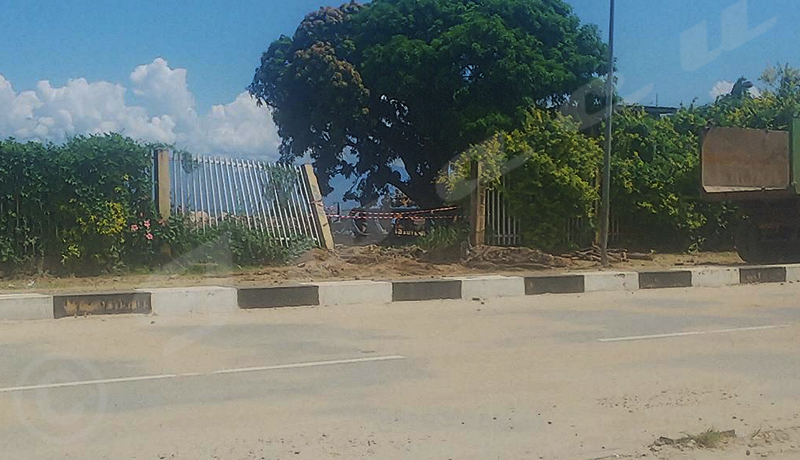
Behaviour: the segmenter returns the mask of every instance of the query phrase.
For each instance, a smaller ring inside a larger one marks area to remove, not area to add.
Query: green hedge
[[[152,214],[152,161],[151,148],[116,134],[97,136],[79,136],[62,145],[17,142],[11,139],[0,142],[0,198],[0,223],[4,236],[0,242],[0,263],[5,271],[62,268],[71,272],[100,270],[114,267],[120,260],[125,229],[132,216]]]
[[[0,143],[0,273],[45,271],[69,274],[94,274],[136,267],[155,268],[181,258],[224,261],[236,265],[257,265],[285,263],[311,247],[310,241],[301,238],[285,245],[249,229],[244,222],[228,222],[218,228],[202,230],[177,216],[164,223],[158,219],[152,198],[153,184],[152,145],[140,143],[117,134],[78,136],[62,145],[44,144],[34,142],[20,143],[11,138]]]

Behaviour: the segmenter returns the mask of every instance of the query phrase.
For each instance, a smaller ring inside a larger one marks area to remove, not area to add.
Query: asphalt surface
[[[746,458],[745,449],[760,458],[799,459],[797,428],[800,424],[800,284],[703,288],[518,298],[487,301],[445,301],[345,307],[244,311],[231,315],[169,319],[152,316],[69,318],[56,321],[0,323],[0,459],[358,459],[470,459],[723,458]],[[678,437],[712,428],[736,431],[742,440],[723,452],[649,449],[659,436]],[[763,433],[774,433],[769,443],[750,442]]]

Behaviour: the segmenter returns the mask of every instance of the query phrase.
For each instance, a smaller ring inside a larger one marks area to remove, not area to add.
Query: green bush
[[[22,270],[29,271],[34,265],[51,270],[65,270],[72,273],[93,272],[116,267],[121,261],[124,228],[131,216],[148,211],[152,204],[150,197],[152,188],[152,160],[150,147],[116,134],[77,137],[60,146],[32,142],[19,143],[11,139],[0,142],[0,155],[3,159],[0,169],[0,223],[4,236],[0,244],[0,264],[5,272]]]
[[[249,228],[245,224],[238,222],[227,222],[218,229],[221,238],[230,249],[233,262],[240,266],[273,265],[283,265],[296,259],[314,247],[313,241],[306,237],[290,237],[284,246],[279,240]]]
[[[293,237],[284,243],[257,230],[249,228],[246,223],[239,221],[225,221],[214,227],[203,228],[191,222],[183,216],[173,216],[166,222],[153,219],[141,219],[126,228],[124,257],[125,265],[129,267],[156,267],[176,260],[180,264],[217,264],[224,266],[231,264],[239,266],[266,266],[283,265],[296,259],[314,247],[313,241],[306,237]]]
[[[0,142],[0,234],[0,271],[5,274],[38,270],[75,274],[94,274],[126,268],[155,268],[191,253],[211,261],[223,259],[237,265],[269,265],[286,263],[312,247],[311,241],[297,237],[283,244],[249,228],[243,222],[226,222],[214,229],[200,229],[180,216],[175,216],[164,222],[158,219],[152,199],[153,179],[152,146],[115,134],[75,137],[63,145],[43,144],[34,142],[20,143],[10,139]],[[287,173],[282,183],[293,180]]]
[[[673,117],[655,118],[649,115],[640,107],[625,107],[618,112],[614,119],[612,170],[612,213],[622,223],[624,232],[622,244],[637,247],[657,247],[665,249],[684,249],[690,246],[698,230],[707,223],[707,217],[703,212],[704,204],[699,202],[699,173],[698,136],[690,130],[681,133],[675,128],[676,118],[695,116],[685,109]]]
[[[422,249],[428,251],[440,251],[459,250],[461,246],[469,237],[469,228],[463,225],[451,225],[434,225],[427,231],[426,235],[417,239],[416,244]]]
[[[557,250],[565,247],[564,230],[569,220],[582,218],[591,223],[594,202],[599,198],[594,178],[603,152],[597,141],[579,132],[579,125],[571,118],[539,109],[530,109],[522,127],[510,133],[499,133],[491,139],[470,149],[455,162],[454,173],[440,178],[450,193],[451,199],[464,199],[472,185],[468,182],[470,162],[477,161],[482,165],[481,181],[485,186],[498,188],[504,192],[512,211],[520,220],[523,244],[545,250]]]
[[[0,221],[0,269],[7,272],[18,268],[29,269],[44,255],[46,246],[53,245],[53,235],[48,233],[54,210],[52,205],[53,195],[51,187],[56,171],[49,154],[52,147],[35,142],[19,143],[11,139],[0,142]]]
[[[631,248],[680,251],[706,249],[730,249],[732,242],[732,227],[729,223],[736,213],[736,207],[703,201],[700,196],[700,180],[699,133],[707,123],[702,111],[692,108],[682,108],[674,116],[658,118],[647,115],[641,107],[629,106],[623,108],[615,115],[614,124],[612,174],[612,214],[622,224],[622,234],[617,244]]]

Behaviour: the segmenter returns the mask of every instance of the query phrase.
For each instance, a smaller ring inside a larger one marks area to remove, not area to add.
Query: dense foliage
[[[605,70],[605,48],[594,25],[582,25],[570,6],[561,0],[375,0],[366,5],[350,3],[338,8],[323,8],[307,16],[292,37],[279,37],[263,55],[249,91],[272,110],[282,139],[281,152],[286,160],[310,154],[325,192],[330,191],[328,179],[338,174],[359,178],[349,196],[370,203],[391,184],[422,206],[433,205],[441,199],[435,192],[435,179],[448,162],[472,145],[487,139],[499,131],[514,131],[527,120],[526,110],[532,106],[555,106],[568,99],[570,94]],[[406,178],[393,168],[401,162]]]
[[[730,92],[711,103],[699,106],[681,107],[675,115],[660,117],[648,114],[642,106],[621,104],[615,113],[613,128],[612,189],[612,218],[620,234],[614,236],[614,244],[638,249],[683,250],[731,248],[734,227],[740,218],[736,208],[730,205],[706,202],[700,199],[699,143],[702,132],[707,126],[727,126],[787,130],[793,118],[800,115],[800,71],[789,66],[769,67],[761,77],[762,87],[755,97],[748,89],[754,86],[742,77]],[[502,132],[487,141],[473,146],[456,162],[451,173],[442,177],[451,199],[457,201],[467,196],[472,186],[468,181],[469,161],[476,160],[482,164],[482,183],[504,190],[522,223],[523,243],[545,249],[560,249],[567,243],[585,245],[585,241],[564,240],[564,230],[571,221],[571,228],[596,225],[593,213],[599,188],[598,173],[603,130],[595,128],[579,133],[570,118],[542,110],[530,110],[522,127],[510,133]]]
[[[523,244],[550,249],[564,246],[564,229],[568,220],[592,216],[593,206],[598,197],[595,177],[602,154],[602,150],[596,140],[579,132],[579,124],[569,117],[539,109],[531,109],[527,114],[522,127],[509,133],[500,133],[488,141],[471,148],[455,162],[453,173],[441,176],[451,194],[451,199],[465,196],[468,188],[473,187],[466,180],[469,176],[469,165],[471,161],[479,161],[482,166],[482,182],[491,187],[497,187],[505,192],[512,210],[521,221]]]
[[[310,242],[302,238],[285,245],[248,228],[245,222],[231,221],[213,229],[202,229],[181,217],[174,217],[166,222],[158,220],[152,199],[152,147],[115,134],[75,137],[63,145],[42,144],[34,142],[20,143],[10,139],[0,142],[0,243],[0,273],[43,271],[78,274],[90,274],[139,267],[151,269],[184,258],[188,261],[221,262],[226,265],[263,265],[284,263],[310,248]]]
[[[150,212],[152,183],[151,177],[152,157],[150,148],[118,135],[77,137],[62,145],[47,145],[31,142],[23,144],[10,139],[0,142],[0,209],[0,225],[4,230],[0,245],[0,264],[17,267],[38,264],[39,268],[61,266],[70,270],[93,271],[113,266],[120,260],[125,230],[130,217]]]
[[[171,262],[177,269],[191,268],[195,264],[206,264],[226,268],[232,267],[281,265],[290,262],[313,248],[313,241],[305,237],[293,237],[285,244],[257,230],[249,228],[244,221],[232,220],[221,222],[218,226],[205,228],[199,227],[185,216],[173,216],[167,222],[144,219],[131,225],[126,232],[124,260],[127,266],[157,267]],[[169,253],[165,254],[164,247],[169,247]]]
[[[792,119],[800,114],[800,71],[787,65],[766,68],[760,79],[762,85],[756,97],[749,91],[754,85],[744,78],[738,80],[730,94],[721,95],[714,102],[699,106],[682,107],[676,115],[658,119],[646,115],[641,108],[627,107],[617,112],[614,122],[614,148],[612,201],[613,214],[620,220],[624,233],[621,243],[646,248],[673,249],[715,249],[731,247],[733,230],[740,217],[733,206],[700,201],[699,137],[706,126],[722,126],[788,130]]]
[[[641,107],[631,106],[618,111],[614,119],[612,175],[612,213],[624,233],[620,242],[630,247],[646,249],[654,248],[680,250],[701,248],[705,242],[718,247],[731,236],[727,230],[727,219],[731,215],[727,207],[700,201],[699,166],[699,134],[707,121],[694,110],[682,108],[674,116],[658,118],[648,115]]]

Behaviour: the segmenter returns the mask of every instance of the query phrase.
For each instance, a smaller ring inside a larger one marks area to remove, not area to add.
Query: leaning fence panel
[[[170,212],[183,217],[193,226],[204,231],[218,226],[225,222],[236,222],[287,245],[299,237],[309,238],[318,246],[323,245],[320,233],[321,226],[306,174],[299,166],[271,163],[254,160],[199,156],[178,152],[171,152],[168,164],[170,168]]]

